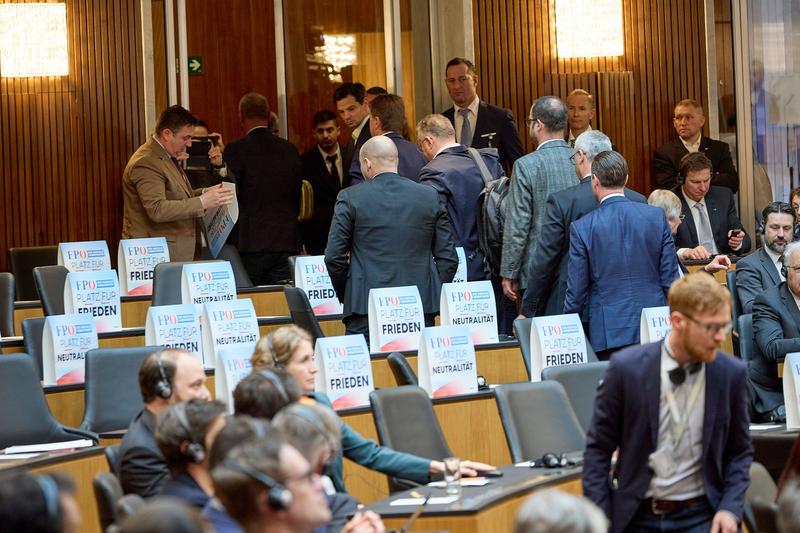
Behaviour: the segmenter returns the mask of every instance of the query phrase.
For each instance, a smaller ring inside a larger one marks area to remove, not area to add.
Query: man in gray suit
[[[503,291],[507,298],[516,302],[520,300],[520,290],[525,288],[532,263],[548,195],[575,185],[575,171],[571,160],[572,150],[564,139],[567,125],[567,109],[563,102],[554,96],[544,96],[534,101],[527,121],[530,134],[538,146],[535,151],[521,158],[514,164],[504,236],[501,269]]]
[[[772,202],[762,210],[761,230],[764,246],[739,261],[736,266],[736,283],[737,293],[743,313],[752,313],[754,299],[760,294],[784,281],[781,271],[784,250],[788,243],[792,241],[796,215],[793,207],[785,202]]]
[[[440,205],[437,193],[432,187],[419,184],[397,174],[398,152],[394,143],[389,137],[380,136],[369,139],[363,146],[358,156],[362,172],[367,181],[361,186],[344,189],[338,195],[325,254],[325,261],[337,296],[344,305],[343,320],[348,334],[362,333],[368,335],[368,299],[370,289],[414,285],[419,289],[427,325],[433,325],[433,318],[438,311],[441,283],[451,281],[456,273],[458,262],[449,221],[444,207]]]

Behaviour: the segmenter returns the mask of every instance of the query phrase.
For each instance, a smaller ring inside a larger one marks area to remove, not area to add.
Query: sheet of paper
[[[424,502],[424,498],[401,498],[391,502],[389,506],[419,506]],[[449,504],[458,500],[458,496],[450,496],[432,497],[428,500],[427,505],[438,505]]]
[[[5,449],[5,454],[20,454],[55,451],[89,447],[94,446],[94,442],[88,439],[78,439],[80,440],[67,441],[52,443],[17,446],[9,447]]]
[[[778,429],[784,426],[780,424],[751,424],[749,427],[750,431],[762,431],[774,429]]]
[[[488,479],[480,477],[475,478],[463,478],[459,481],[462,487],[479,487],[487,485],[490,481]],[[446,481],[436,481],[427,484],[427,486],[437,488],[446,488]]]
[[[10,455],[0,454],[0,461],[21,460],[29,459],[34,458],[40,455],[42,455],[38,453],[19,453]]]

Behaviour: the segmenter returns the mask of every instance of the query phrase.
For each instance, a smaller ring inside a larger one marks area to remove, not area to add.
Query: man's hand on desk
[[[480,472],[494,471],[497,467],[487,464],[468,460],[460,461],[460,468],[462,476],[473,477],[478,476]],[[433,461],[430,463],[429,472],[432,474],[444,474],[444,463],[441,461]]]
[[[221,185],[207,188],[200,197],[204,209],[210,209],[229,204],[233,199],[234,194],[233,191]]]
[[[717,271],[726,271],[730,269],[731,263],[730,259],[725,255],[717,255],[709,264],[704,266],[704,270],[710,273],[713,273]]]
[[[699,247],[688,249],[690,248],[684,249],[681,259],[686,260],[706,260],[711,258],[710,253],[702,246],[697,246]]]

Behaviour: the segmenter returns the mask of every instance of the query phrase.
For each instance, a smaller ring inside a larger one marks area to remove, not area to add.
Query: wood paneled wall
[[[61,77],[0,78],[0,169],[2,173],[0,200],[2,227],[0,231],[0,270],[7,270],[7,251],[9,247],[55,244],[60,241],[106,239],[114,256],[120,232],[122,215],[121,178],[128,157],[145,139],[142,105],[141,21],[138,0],[68,0],[66,4],[69,57],[69,75]]]
[[[524,119],[535,97],[551,94],[564,98],[572,89],[580,87],[591,91],[598,100],[598,117],[594,127],[604,127],[614,143],[629,162],[630,169],[630,186],[642,192],[650,192],[652,185],[650,180],[652,151],[676,135],[671,121],[674,104],[684,98],[694,98],[707,107],[704,9],[702,0],[622,0],[625,55],[617,57],[559,59],[556,52],[555,0],[473,0],[476,60],[480,76],[479,94],[486,101],[512,109],[528,150],[533,149],[524,126]]]

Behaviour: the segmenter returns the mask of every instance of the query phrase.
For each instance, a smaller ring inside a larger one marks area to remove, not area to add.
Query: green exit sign
[[[204,61],[203,56],[188,56],[188,74],[193,75],[202,74],[204,71]]]

